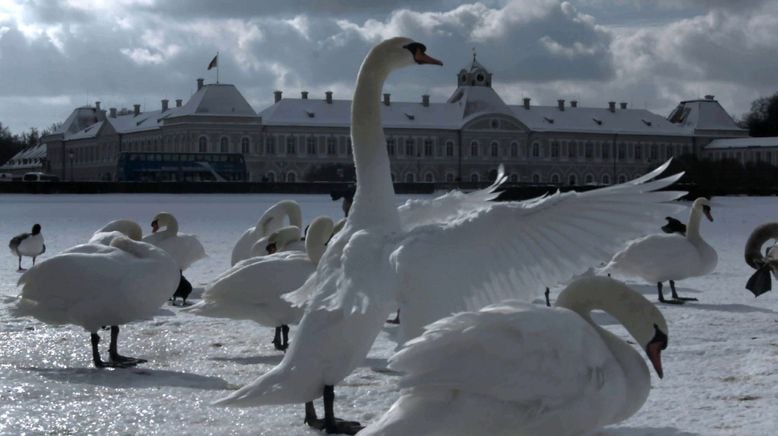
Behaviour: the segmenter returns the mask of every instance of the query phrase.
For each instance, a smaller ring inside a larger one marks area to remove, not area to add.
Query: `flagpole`
[[[217,73],[216,84],[219,84],[219,76],[220,62],[218,61],[218,57],[219,53],[217,50],[217,56],[216,54],[217,60],[217,66],[216,64]]]

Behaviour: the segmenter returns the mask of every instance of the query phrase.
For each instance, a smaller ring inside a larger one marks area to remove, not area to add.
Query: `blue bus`
[[[247,172],[243,155],[238,153],[168,153],[146,152],[121,152],[118,161],[118,181],[164,182],[235,181],[245,181]]]

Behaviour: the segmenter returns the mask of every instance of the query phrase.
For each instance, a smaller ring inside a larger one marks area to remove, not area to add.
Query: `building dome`
[[[469,67],[463,68],[458,75],[458,86],[480,86],[491,87],[492,75],[484,66],[477,61],[475,52],[474,50],[472,62]]]

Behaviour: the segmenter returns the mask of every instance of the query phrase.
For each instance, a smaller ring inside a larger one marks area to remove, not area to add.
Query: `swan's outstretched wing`
[[[563,408],[571,399],[584,397],[603,388],[606,373],[612,370],[608,351],[602,340],[580,316],[566,309],[549,309],[510,301],[483,308],[480,312],[462,312],[428,325],[424,334],[408,342],[405,347],[391,358],[389,368],[404,373],[399,383],[400,387],[424,392],[427,387],[436,390],[455,390],[498,400],[532,405],[540,410]]]
[[[507,179],[503,166],[500,165],[495,182],[486,188],[468,193],[464,193],[460,191],[452,191],[431,200],[409,200],[397,208],[404,228],[410,228],[433,223],[442,223],[452,218],[482,207],[488,202],[497,198],[500,193],[498,189]]]
[[[423,325],[462,310],[475,310],[486,305],[511,298],[529,301],[544,289],[609,260],[626,242],[656,229],[666,216],[677,212],[682,206],[668,203],[685,193],[677,191],[652,192],[676,182],[682,174],[652,181],[647,177],[628,183],[580,193],[576,192],[559,193],[522,202],[491,203],[479,210],[466,213],[447,223],[422,226],[412,230],[391,257],[401,284],[399,299],[401,309],[400,340],[410,339],[420,334]]]

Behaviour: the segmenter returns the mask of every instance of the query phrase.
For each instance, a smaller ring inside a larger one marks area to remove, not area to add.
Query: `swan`
[[[165,212],[161,212],[156,215],[152,221],[152,234],[145,236],[142,241],[159,247],[170,253],[173,258],[178,262],[180,270],[185,270],[194,263],[206,256],[204,248],[196,236],[188,234],[178,233],[178,223],[176,219],[172,214]],[[166,228],[162,232],[158,229],[162,227]]]
[[[133,321],[151,318],[172,293],[179,281],[179,268],[176,262],[167,252],[150,244],[134,241],[125,237],[117,237],[107,245],[93,243],[74,246],[51,258],[31,268],[19,278],[18,285],[22,287],[17,304],[10,309],[16,316],[31,316],[47,324],[73,324],[82,327],[91,334],[93,365],[99,368],[110,367],[131,367],[146,360],[120,356],[117,349],[119,326]],[[104,326],[111,326],[111,339],[109,349],[110,361],[103,361],[98,350],[99,336],[97,332]]]
[[[136,241],[142,240],[142,228],[137,222],[127,219],[118,219],[108,223],[94,233],[87,243],[96,243],[105,245],[109,245],[112,240],[120,236],[124,236]]]
[[[299,288],[313,272],[325,248],[325,244],[332,235],[333,221],[328,217],[318,217],[311,223],[306,241],[306,252],[292,251],[282,251],[264,256],[244,259],[223,273],[206,287],[202,297],[202,301],[186,310],[195,314],[212,317],[223,317],[240,320],[251,320],[266,326],[275,327],[275,336],[272,342],[277,350],[285,350],[288,346],[288,324],[296,324],[302,316],[303,310],[282,299],[281,295]]]
[[[701,217],[704,215],[709,221],[713,221],[709,199],[700,197],[693,202],[688,220],[685,236],[677,233],[671,234],[654,234],[630,242],[622,251],[618,252],[604,268],[605,271],[631,276],[637,276],[652,283],[657,283],[659,301],[664,303],[681,304],[686,301],[696,301],[696,298],[678,297],[674,281],[692,277],[706,275],[715,269],[718,257],[715,249],[704,241],[699,231]],[[672,293],[672,300],[665,300],[661,286],[663,281],[669,281]]]
[[[747,264],[756,270],[747,282],[746,287],[749,290],[756,296],[771,290],[771,284],[770,271],[777,277],[778,265],[778,243],[778,223],[774,222],[760,225],[753,230],[746,243],[745,250],[745,260]],[[773,244],[766,249],[764,254],[762,254],[762,245],[770,239],[774,240]]]
[[[22,258],[23,256],[32,257],[32,264],[35,265],[36,258],[46,251],[46,247],[44,243],[44,238],[41,232],[41,225],[36,223],[32,226],[31,233],[22,233],[13,237],[9,243],[9,248],[12,254],[18,257],[18,271],[24,271],[21,265]]]
[[[586,434],[597,428],[627,419],[641,408],[649,394],[651,378],[648,367],[639,353],[619,337],[597,325],[591,318],[591,310],[603,310],[619,320],[647,356],[658,376],[662,378],[661,352],[668,344],[668,327],[660,311],[640,294],[618,281],[607,277],[592,276],[573,281],[562,291],[553,309],[511,300],[486,307],[477,312],[461,312],[428,325],[423,335],[411,341],[390,359],[389,368],[401,372],[400,397],[383,416],[358,434],[367,436],[436,435],[541,435],[570,436]]]
[[[301,232],[299,227],[290,225],[291,226],[284,226],[261,238],[252,245],[250,252],[251,257],[262,256],[276,252],[289,251],[298,251],[302,252],[306,251],[305,241],[301,236]]]
[[[284,226],[284,218],[287,218],[289,225],[297,226],[298,228],[302,228],[302,215],[300,206],[295,200],[281,200],[270,207],[265,211],[258,221],[255,227],[248,228],[241,236],[236,243],[232,251],[231,258],[231,266],[244,259],[251,257],[251,250],[253,245],[261,238]]]
[[[397,208],[391,179],[390,162],[380,121],[382,84],[392,70],[416,64],[442,64],[425,53],[425,46],[405,37],[387,39],[370,49],[359,70],[352,105],[351,133],[358,188],[345,227],[331,240],[314,273],[299,290],[284,297],[306,307],[294,341],[277,367],[213,404],[244,407],[272,404],[305,403],[305,423],[328,432],[353,433],[361,428],[358,422],[336,420],[334,412],[334,387],[363,361],[388,314],[400,307],[403,319],[397,330],[401,338],[412,338],[421,333],[423,326],[460,310],[476,309],[509,297],[531,299],[530,292],[516,290],[539,289],[545,284],[553,284],[608,258],[628,240],[636,237],[678,207],[666,203],[684,194],[676,191],[652,192],[676,181],[681,174],[653,181],[669,165],[669,161],[645,176],[623,184],[580,193],[558,193],[522,202],[492,202],[496,194],[490,189],[468,194],[451,192],[430,200],[409,201]],[[318,418],[312,400],[324,395],[324,420]],[[504,170],[499,172],[493,189],[505,180]]]

